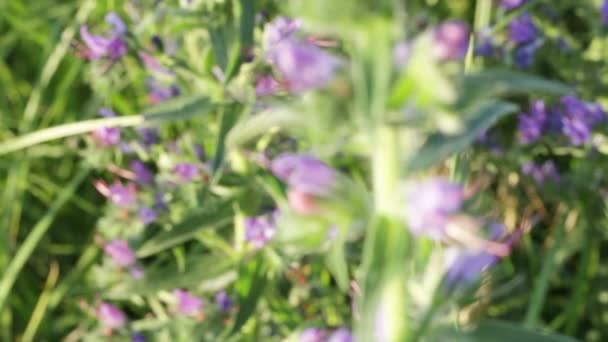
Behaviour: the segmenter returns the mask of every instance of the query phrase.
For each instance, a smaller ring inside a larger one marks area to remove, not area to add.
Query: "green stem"
[[[374,142],[375,150],[372,157],[373,186],[375,207],[377,215],[397,216],[399,209],[397,206],[398,202],[396,196],[399,177],[399,171],[401,168],[399,150],[399,133],[397,128],[386,126],[380,126],[376,128]]]

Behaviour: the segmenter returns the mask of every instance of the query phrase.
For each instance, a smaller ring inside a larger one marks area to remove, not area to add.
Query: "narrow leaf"
[[[35,145],[53,140],[67,137],[90,132],[101,127],[123,127],[136,126],[148,123],[156,123],[166,121],[171,121],[180,120],[207,113],[217,107],[205,97],[196,96],[194,97],[180,98],[170,101],[146,111],[142,114],[89,120],[66,124],[41,130],[31,133],[0,143],[0,155],[2,155]]]
[[[172,230],[158,234],[145,242],[137,251],[138,257],[146,257],[154,254],[194,238],[198,233],[204,230],[216,229],[230,223],[232,219],[232,207],[229,201],[218,205],[214,208],[207,208],[196,214],[189,216],[182,222],[176,225]]]
[[[477,139],[482,133],[488,129],[500,119],[508,114],[517,110],[517,106],[508,102],[496,101],[491,101],[479,106],[475,112],[465,124],[464,132],[460,134],[451,136],[441,134],[437,134],[430,136],[425,144],[418,150],[416,155],[410,161],[408,167],[409,171],[418,171],[429,167],[456,153],[463,151]]]
[[[236,318],[231,334],[238,332],[256,310],[258,302],[263,292],[267,280],[263,260],[259,255],[256,259],[242,266],[239,272],[239,279],[236,284],[235,287],[238,297],[239,311]]]

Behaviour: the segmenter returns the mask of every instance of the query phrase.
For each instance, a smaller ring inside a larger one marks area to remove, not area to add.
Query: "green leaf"
[[[222,110],[221,117],[220,131],[217,138],[215,154],[213,165],[213,170],[215,175],[222,166],[224,161],[225,153],[225,145],[226,137],[229,132],[235,125],[243,110],[242,105],[234,104]]]
[[[465,76],[462,81],[461,87],[463,96],[459,100],[457,106],[462,108],[474,102],[509,94],[521,94],[538,93],[558,95],[574,91],[573,89],[559,82],[549,80],[528,74],[510,70],[491,70]]]
[[[169,101],[145,111],[144,114],[88,120],[56,126],[31,133],[0,143],[0,155],[2,155],[35,145],[53,140],[67,137],[90,132],[102,127],[127,127],[159,122],[181,120],[195,116],[205,114],[218,107],[206,97],[198,96],[180,98]]]
[[[510,342],[514,341],[521,342],[574,342],[578,341],[577,339],[561,335],[544,333],[528,329],[516,324],[495,320],[486,320],[480,322],[477,327],[470,331],[457,331],[453,328],[439,329],[435,329],[430,336],[426,336],[428,341],[446,340],[457,342]]]
[[[345,245],[341,242],[337,242],[335,246],[333,246],[329,252],[326,257],[326,264],[329,270],[335,279],[337,284],[341,291],[348,292],[349,288],[349,282],[348,267],[345,252]]]
[[[200,290],[214,292],[226,286],[237,278],[237,272],[232,268],[235,266],[232,259],[223,255],[191,255],[186,262],[183,273],[173,264],[169,264],[145,269],[145,276],[141,279],[134,279],[130,276],[124,281],[105,291],[105,296],[112,299],[125,299],[135,295],[152,295],[163,290],[171,290],[175,288],[196,286]]]
[[[265,266],[262,257],[258,256],[256,259],[243,265],[239,272],[239,278],[235,286],[238,297],[239,311],[236,317],[234,325],[232,328],[231,334],[238,332],[256,310],[258,302],[266,286],[267,279]]]
[[[419,171],[429,167],[443,160],[453,154],[463,151],[477,139],[482,133],[488,129],[500,119],[510,113],[515,111],[519,108],[511,103],[500,101],[489,101],[477,107],[477,109],[464,124],[464,132],[457,135],[453,135],[435,134],[429,137],[425,144],[418,150],[416,154],[410,161],[408,167],[408,171]]]
[[[286,109],[280,108],[270,110],[252,115],[243,119],[237,124],[233,128],[227,135],[226,140],[226,146],[230,149],[241,146],[249,142],[255,138],[273,129],[284,128],[291,130],[296,131],[304,125],[301,118],[294,113]]]
[[[174,226],[172,230],[158,234],[145,242],[137,251],[137,257],[146,257],[154,254],[194,238],[200,232],[204,230],[216,229],[226,225],[232,221],[232,206],[230,202],[225,202],[219,204],[214,207],[208,207],[196,214],[189,216],[182,222]]]

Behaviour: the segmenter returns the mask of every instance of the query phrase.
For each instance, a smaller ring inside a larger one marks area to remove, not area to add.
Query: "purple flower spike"
[[[155,210],[149,207],[142,207],[139,211],[139,216],[141,220],[144,225],[147,225],[154,222],[158,219],[158,215]]]
[[[603,3],[601,10],[601,20],[603,24],[604,25],[608,25],[608,0],[605,0]]]
[[[285,39],[274,45],[268,55],[269,59],[281,74],[288,90],[295,93],[300,93],[309,90],[325,87],[334,77],[337,69],[343,64],[338,58],[326,52],[320,48],[308,42],[299,41],[294,39]]]
[[[226,291],[222,290],[216,294],[215,300],[218,307],[220,311],[221,311],[225,313],[231,312],[230,311],[234,303],[232,298],[228,295]]]
[[[346,328],[340,328],[332,333],[327,340],[327,342],[353,342],[355,341],[353,336],[350,330]]]
[[[101,323],[108,328],[113,329],[118,329],[124,327],[126,324],[127,320],[126,316],[122,310],[112,304],[105,302],[101,302],[97,310],[97,316]]]
[[[130,165],[132,170],[135,174],[136,181],[140,184],[144,185],[148,185],[152,183],[154,179],[154,174],[142,161],[138,160],[133,160]]]
[[[121,36],[127,33],[127,26],[120,16],[115,12],[111,12],[106,15],[105,20],[105,21],[113,26],[114,34]]]
[[[119,36],[108,38],[98,35],[94,35],[90,33],[86,25],[80,28],[80,34],[83,40],[86,45],[86,49],[83,54],[85,58],[94,59],[109,58],[113,61],[117,60],[128,53],[128,48],[127,43]]]
[[[417,183],[408,194],[406,200],[407,207],[406,216],[409,228],[414,235],[425,235],[433,239],[438,240],[444,238],[444,230],[452,215],[457,213],[461,209],[464,199],[464,191],[461,185],[439,178],[434,178]]]
[[[436,28],[434,35],[434,53],[436,57],[442,60],[458,60],[464,58],[468,50],[470,31],[469,26],[466,22],[453,20],[455,21],[446,21]]]
[[[200,175],[200,169],[198,165],[191,163],[179,163],[174,167],[173,172],[184,182],[188,182],[192,181]]]
[[[605,118],[605,114],[601,106],[591,103],[587,103],[574,96],[564,96],[560,101],[563,107],[564,111],[561,121],[562,133],[568,137],[571,144],[576,146],[585,144],[591,140],[592,136],[592,130],[596,124],[603,122]]]
[[[315,328],[308,328],[303,331],[300,336],[300,342],[324,342],[326,337],[326,333],[324,329],[313,327]]]
[[[104,246],[104,250],[107,255],[118,265],[122,267],[128,267],[134,265],[136,261],[136,257],[133,251],[126,240],[116,239],[109,243]]]
[[[526,0],[499,0],[499,2],[500,6],[507,10],[512,10],[524,4]]]
[[[545,103],[541,100],[537,100],[532,103],[528,113],[522,113],[519,118],[519,130],[522,143],[527,144],[531,143],[539,139],[544,134],[547,129],[547,126],[549,122],[549,115]]]
[[[276,228],[274,218],[268,215],[266,216],[250,217],[245,220],[245,235],[246,240],[252,244],[257,250],[263,247],[273,238],[276,233]]]
[[[539,31],[533,20],[531,15],[527,13],[524,13],[512,21],[509,26],[510,32],[510,37],[511,41],[517,44],[524,44],[529,43],[535,40],[539,35]]]
[[[177,299],[178,303],[178,309],[181,314],[192,316],[195,316],[199,314],[201,310],[203,304],[203,300],[193,295],[187,291],[179,289],[174,290],[174,294]]]
[[[128,207],[132,205],[136,202],[136,190],[133,184],[124,185],[120,182],[116,182],[109,186],[108,191],[109,189],[108,197],[113,204],[123,207]]]
[[[271,163],[270,168],[274,175],[287,183],[290,188],[309,195],[318,196],[325,196],[329,194],[336,181],[337,176],[335,171],[322,161],[310,155],[300,155],[288,153],[284,153],[276,158]]]

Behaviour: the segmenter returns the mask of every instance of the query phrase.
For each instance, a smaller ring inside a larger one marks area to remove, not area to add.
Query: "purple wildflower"
[[[147,225],[157,220],[158,219],[158,215],[155,210],[149,207],[143,206],[139,211],[139,216],[141,220],[144,225]]]
[[[464,58],[467,52],[469,43],[470,30],[469,25],[463,21],[452,20],[443,23],[436,28],[434,34],[434,53],[437,58],[444,60],[456,60]]]
[[[560,101],[564,110],[561,120],[562,133],[568,137],[572,145],[581,145],[590,141],[592,136],[592,130],[595,125],[602,122],[605,118],[605,114],[601,106],[591,103],[587,103],[573,96],[564,96]]]
[[[281,88],[280,83],[275,80],[271,75],[261,76],[257,81],[256,86],[256,95],[260,97],[263,96],[270,96],[275,94],[279,92]]]
[[[257,250],[263,247],[273,238],[276,233],[276,227],[274,217],[269,215],[263,215],[265,216],[250,217],[245,220],[245,235],[246,240],[252,244]]]
[[[335,73],[342,63],[338,58],[328,53],[311,43],[294,39],[285,39],[273,45],[268,54],[268,58],[280,73],[285,83],[287,89],[293,92],[298,93],[313,89],[325,87],[334,77]]]
[[[601,10],[601,20],[603,25],[608,25],[608,0],[605,0],[603,3]]]
[[[117,35],[121,36],[126,34],[127,32],[127,26],[120,16],[115,12],[109,12],[105,17],[105,21],[111,25],[112,25],[114,34]]]
[[[105,253],[118,265],[122,267],[128,267],[134,265],[136,261],[136,257],[133,251],[126,240],[115,239],[105,245],[104,248]]]
[[[130,206],[134,204],[136,200],[136,190],[133,184],[124,185],[120,182],[116,182],[108,187],[108,197],[112,203],[119,206],[126,207]]]
[[[137,333],[133,333],[131,337],[131,342],[146,342],[147,340],[146,336],[144,334],[135,332]]]
[[[523,14],[516,18],[511,22],[509,26],[510,32],[510,40],[516,44],[524,44],[529,43],[535,40],[539,35],[539,31],[533,20],[531,15],[527,13],[523,13]]]
[[[188,182],[192,181],[200,175],[200,169],[198,165],[191,163],[179,163],[174,167],[173,172],[184,182]]]
[[[175,289],[174,294],[177,299],[178,305],[178,309],[181,314],[192,316],[195,316],[199,314],[203,304],[203,300],[198,297],[193,295],[187,291],[182,289]]]
[[[301,26],[301,21],[282,16],[277,18],[266,27],[265,32],[265,39],[266,43],[269,48],[284,40],[293,38],[295,33],[299,30]]]
[[[148,127],[138,128],[138,132],[141,138],[141,143],[145,145],[146,146],[150,146],[159,143],[160,139],[159,140],[158,129],[156,128]]]
[[[144,185],[148,185],[152,183],[154,179],[154,174],[142,161],[138,160],[133,160],[130,165],[133,172],[134,172],[136,181],[140,184]]]
[[[127,54],[128,48],[127,44],[121,36],[117,35],[108,38],[90,33],[86,25],[80,28],[80,34],[86,46],[86,50],[83,51],[83,57],[91,59],[100,59],[106,57],[113,61],[115,61]]]
[[[444,237],[444,230],[452,215],[457,213],[461,209],[464,199],[464,191],[461,185],[439,178],[432,178],[416,184],[407,195],[406,200],[406,217],[409,228],[415,235],[426,235],[433,239],[440,239]]]
[[[495,47],[492,38],[482,38],[480,43],[479,43],[475,49],[475,54],[478,56],[488,57],[493,55],[494,53]]]
[[[172,85],[164,85],[159,82],[154,78],[149,78],[147,82],[147,86],[150,91],[149,96],[150,101],[152,104],[156,104],[164,102],[172,98],[176,97],[180,95],[180,90],[178,86],[174,84]]]
[[[500,259],[498,256],[485,251],[463,249],[458,247],[450,247],[446,252],[446,265],[448,269],[446,276],[446,285],[450,288],[456,285],[470,282],[478,278],[481,273],[488,268],[496,264]],[[491,234],[490,238],[493,242],[497,240],[505,233],[505,227],[501,224],[496,223],[491,226]]]
[[[528,162],[523,165],[522,168],[523,173],[532,177],[538,184],[542,184],[549,180],[555,181],[559,179],[559,174],[555,164],[552,160],[548,160],[543,163],[539,165],[532,162]]]
[[[541,99],[533,102],[529,109],[528,113],[522,113],[519,117],[519,124],[520,140],[525,144],[531,143],[539,139],[546,131],[549,120],[549,115],[545,104]]]
[[[345,328],[340,328],[332,333],[327,340],[327,342],[353,342],[355,341],[351,331],[349,329]]]
[[[324,162],[310,155],[302,154],[297,154],[285,153],[272,160],[270,168],[274,175],[287,183],[289,187],[304,193],[316,196],[324,196],[329,194],[336,181],[337,176],[335,171]]]
[[[102,127],[93,131],[92,135],[102,146],[107,147],[116,145],[121,142],[121,132],[120,128],[116,127]],[[106,118],[115,117],[116,113],[109,108],[103,108],[99,109],[99,115]]]
[[[530,67],[534,64],[536,51],[543,45],[543,40],[538,40],[529,44],[523,45],[519,47],[515,50],[514,57],[514,61],[517,66],[523,69],[526,69]]]
[[[300,342],[324,342],[326,337],[326,333],[324,329],[314,327],[312,328],[308,328],[303,331],[300,336]]]
[[[524,4],[526,0],[499,0],[499,2],[500,6],[507,10],[512,10]]]
[[[138,267],[137,266],[130,269],[130,273],[133,278],[137,280],[141,279],[144,277],[145,273],[143,269],[144,268]]]
[[[126,324],[127,320],[126,316],[122,310],[112,304],[105,302],[101,302],[98,307],[97,312],[97,316],[104,326],[110,329],[118,329],[124,327]]]
[[[229,312],[234,304],[233,299],[229,296],[225,290],[221,290],[223,291],[218,292],[215,297],[216,304],[220,311],[227,313]]]

